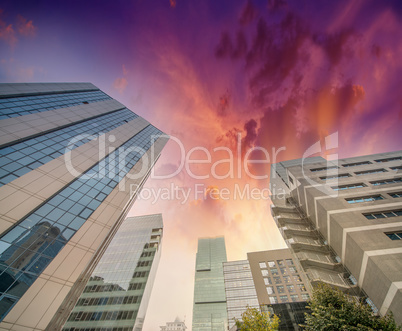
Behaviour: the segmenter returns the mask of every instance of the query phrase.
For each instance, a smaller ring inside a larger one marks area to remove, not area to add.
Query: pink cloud
[[[36,35],[36,30],[37,30],[36,26],[33,25],[33,21],[31,20],[28,21],[27,19],[20,15],[18,15],[17,18],[17,29],[18,33],[24,36],[29,36],[31,37]]]

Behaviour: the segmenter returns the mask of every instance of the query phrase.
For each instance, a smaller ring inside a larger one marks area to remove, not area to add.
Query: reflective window
[[[85,91],[83,92],[67,92],[63,93],[29,96],[12,97],[0,99],[0,120],[2,119],[26,115],[60,108],[64,108],[84,104],[113,99],[101,91]]]
[[[64,154],[69,142],[74,138],[82,135],[82,139],[78,140],[71,149],[76,148],[95,138],[98,134],[110,131],[134,119],[139,116],[127,109],[123,109],[118,111],[113,112],[56,130],[24,141],[7,147],[1,148],[0,153],[1,157],[0,164],[2,168],[0,174],[0,186],[4,185],[38,167]]]
[[[260,262],[259,264],[260,268],[267,268],[267,266],[265,262]]]
[[[1,293],[0,300],[7,302],[16,302],[20,298],[79,228],[84,224],[86,220],[99,206],[103,200],[94,199],[101,192],[106,193],[105,197],[116,187],[121,180],[141,157],[150,147],[153,142],[151,138],[161,135],[160,131],[151,125],[144,129],[75,180],[39,208],[24,219],[15,227],[0,238]],[[7,311],[7,304],[1,304],[0,309],[0,316],[4,316]],[[138,147],[138,150],[132,153],[124,153],[130,148]],[[117,164],[118,171],[111,171],[116,169],[111,167],[111,160]],[[121,152],[126,157],[121,157]],[[70,200],[73,195],[75,200]],[[82,191],[86,191],[85,197]]]

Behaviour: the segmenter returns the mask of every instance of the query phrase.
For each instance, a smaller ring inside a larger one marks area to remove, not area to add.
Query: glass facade
[[[127,218],[123,223],[103,255],[91,276],[84,290],[75,306],[62,331],[107,331],[122,331],[141,330],[143,320],[145,316],[141,316],[141,305],[147,305],[148,300],[150,291],[146,291],[147,287],[152,288],[152,279],[150,275],[157,267],[160,255],[160,246],[163,233],[162,216],[159,214]],[[144,298],[147,294],[148,298]]]
[[[0,238],[0,263],[2,290],[0,300],[0,314],[4,315],[7,311],[7,305],[1,305],[2,300],[15,303],[19,299],[38,276],[69,240],[106,198],[153,143],[152,137],[162,134],[159,130],[150,125],[139,133],[83,174],[36,210],[25,218],[16,226]],[[124,158],[119,158],[119,154],[132,147],[139,147],[138,151],[129,154]],[[32,265],[36,264],[39,258],[41,262],[42,269],[35,267],[37,272],[32,273]],[[49,241],[48,232],[53,232],[52,241]],[[18,251],[18,255],[14,254],[10,256],[9,251]],[[22,255],[25,262],[20,265],[19,260]],[[116,166],[117,160],[121,162],[114,170],[109,168]],[[42,231],[45,226],[48,231]],[[26,279],[30,279],[27,284]]]
[[[249,263],[246,259],[245,261],[241,261],[227,262],[223,264],[225,287],[227,302],[228,319],[229,329],[235,325],[235,320],[241,320],[241,315],[247,307],[254,308],[259,308],[258,300]],[[266,267],[266,263],[260,263],[260,267]]]
[[[193,321],[192,326],[192,331],[222,331],[227,329],[227,310],[223,269],[223,262],[227,262],[225,243],[223,236],[218,238],[204,238],[198,240],[198,248],[196,260],[196,266],[194,292]]]
[[[26,115],[60,108],[64,108],[84,104],[113,99],[103,92],[98,90],[99,91],[68,92],[42,95],[33,95],[13,97],[3,98],[0,99],[0,120],[2,119]]]
[[[12,309],[18,317],[15,323],[26,329],[35,329],[36,307],[34,302],[37,298],[42,297],[43,310],[47,312],[41,319],[41,323],[50,324],[53,315],[48,313],[59,309],[52,303],[56,295],[60,305],[69,291],[53,293],[46,289],[64,282],[65,289],[75,288],[73,284],[83,271],[112,228],[120,223],[153,165],[149,162],[142,164],[140,174],[136,172],[137,180],[124,178],[141,159],[145,153],[151,154],[151,160],[156,160],[167,139],[161,137],[163,133],[150,124],[144,126],[144,121],[126,107],[116,110],[116,106],[104,101],[112,99],[90,83],[61,83],[57,85],[50,84],[4,84],[0,86],[13,91],[14,96],[8,96],[3,92],[0,101],[0,119],[10,124],[0,125],[1,135],[11,137],[0,150],[0,188],[2,192],[3,216],[5,220],[0,235],[0,329],[8,323],[8,314]],[[99,146],[87,144],[88,157],[83,153],[72,156],[79,166],[85,162],[85,172],[77,176],[72,176],[68,164],[48,163],[70,151],[116,128],[116,142],[105,156],[97,157],[100,153]],[[143,303],[142,294],[130,294],[117,297],[106,304],[106,299],[99,298],[104,306],[122,301],[124,306]],[[154,258],[147,249],[135,273],[136,278],[149,277],[147,269],[152,267],[148,259]],[[142,183],[133,193],[118,187],[123,178],[128,183]],[[117,193],[118,188],[122,203],[109,204],[106,200],[112,191]],[[48,124],[44,111],[63,108],[63,115],[53,112]],[[130,290],[144,291],[143,282],[129,284]],[[91,108],[92,118],[86,119],[85,112],[88,103],[99,103]],[[57,126],[59,118],[63,124],[71,113],[77,121]],[[18,302],[23,296],[28,299],[24,301],[28,306],[22,310],[18,308]],[[42,289],[33,296],[27,291],[38,287]],[[86,235],[85,222],[95,232]],[[134,128],[143,128],[133,132],[127,125],[132,120]],[[11,134],[13,126],[20,128],[15,135]],[[89,219],[96,212],[101,220]],[[134,318],[131,312],[120,318]],[[68,315],[69,309],[62,313],[64,320]],[[32,325],[28,324],[26,316],[31,316]],[[78,140],[66,150],[72,139]],[[79,231],[72,244],[69,240]],[[14,209],[6,208],[15,201]],[[78,106],[73,111],[65,107]],[[103,215],[111,215],[106,221]],[[25,321],[19,325],[19,318]],[[16,117],[11,122],[8,117]],[[95,305],[94,301],[85,305]],[[40,123],[37,129],[34,123]],[[42,169],[33,170],[43,165]],[[82,255],[86,261],[81,261]],[[60,89],[67,92],[60,93]]]
[[[83,135],[70,149],[76,148],[95,138],[93,136],[100,135],[128,122],[139,116],[127,109],[123,109],[110,113],[56,130],[0,149],[0,154],[1,158],[0,163],[0,187],[50,161],[62,155],[72,139]]]

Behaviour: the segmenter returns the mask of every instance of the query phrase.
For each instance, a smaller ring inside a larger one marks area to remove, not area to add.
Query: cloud
[[[125,90],[127,88],[128,82],[127,78],[128,72],[124,64],[122,65],[123,77],[116,78],[114,82],[113,83],[113,88],[115,88],[118,92],[122,94]]]
[[[18,33],[24,36],[27,36],[32,37],[36,35],[36,31],[37,29],[34,25],[32,20],[30,20],[28,21],[27,19],[20,15],[18,15],[17,18],[17,29]]]
[[[177,3],[176,0],[170,0],[170,6],[173,8],[175,8]]]
[[[2,16],[3,12],[1,9],[0,11],[0,40],[3,40],[9,44],[13,49],[15,45],[16,45],[18,40],[16,34],[16,33],[12,25],[5,22],[5,21],[1,19],[1,14]]]
[[[225,116],[227,113],[228,108],[229,108],[231,96],[229,91],[228,90],[219,98],[218,111],[218,115],[221,116]]]
[[[253,147],[257,137],[257,123],[254,119],[250,119],[250,120],[246,122],[244,126],[244,130],[246,131],[246,135],[242,140],[242,146],[245,150],[246,149]]]
[[[124,77],[119,77],[121,78],[116,78],[114,82],[113,83],[113,87],[121,93],[123,93],[125,90],[128,84],[128,82],[126,78]]]
[[[318,44],[323,47],[325,51],[332,66],[335,66],[339,64],[345,54],[351,55],[352,50],[352,46],[351,44],[354,39],[356,39],[356,35],[353,29],[349,28],[345,28],[332,34],[316,35],[313,36],[313,40]]]
[[[257,12],[254,7],[251,0],[248,0],[240,15],[239,22],[242,25],[247,25],[252,22],[257,15]]]

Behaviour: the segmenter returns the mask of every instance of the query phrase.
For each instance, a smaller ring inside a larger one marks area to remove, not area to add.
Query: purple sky
[[[182,142],[187,153],[193,147],[200,146],[212,153],[212,163],[227,157],[224,152],[214,152],[214,148],[223,146],[236,153],[236,134],[241,133],[242,155],[235,157],[236,162],[242,159],[248,148],[261,146],[271,153],[272,149],[286,148],[278,155],[278,161],[301,157],[307,148],[332,133],[338,132],[338,156],[344,157],[398,150],[402,147],[402,3],[398,1],[232,1],[193,1],[185,0],[135,1],[5,1],[0,6],[0,82],[39,82],[86,81],[91,82],[164,131]],[[159,199],[156,204],[144,199],[137,201],[130,215],[163,212],[165,228],[164,250],[144,330],[154,330],[179,315],[191,327],[191,319],[195,254],[198,237],[225,235],[229,260],[246,258],[246,252],[284,247],[284,243],[269,213],[270,202],[266,200],[225,200],[192,194],[184,204],[182,198]],[[248,185],[261,189],[268,186],[268,179],[256,180],[244,174],[239,178],[217,178],[211,175],[211,164],[193,166],[192,172],[209,178],[195,179],[184,169],[170,180],[149,179],[147,189],[168,189],[170,185],[193,190],[197,184],[211,191]],[[181,157],[177,144],[170,141],[157,164],[157,173],[170,173],[179,167]],[[255,175],[269,172],[269,165],[250,167]],[[227,173],[227,165],[222,165],[218,172]]]

